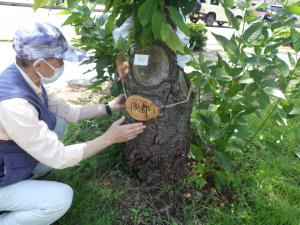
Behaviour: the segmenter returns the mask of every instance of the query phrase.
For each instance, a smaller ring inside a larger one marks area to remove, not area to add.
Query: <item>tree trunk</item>
[[[187,99],[190,83],[181,68],[177,66],[176,57],[169,49],[159,44],[155,44],[141,49],[136,49],[130,60],[130,72],[125,81],[127,96],[136,95],[142,96],[151,100],[161,107],[160,115],[158,118],[145,122],[146,127],[145,131],[134,140],[127,142],[126,147],[125,156],[130,169],[136,174],[139,180],[148,184],[155,184],[163,182],[170,182],[178,180],[185,174],[188,156],[190,137],[190,116],[192,109],[192,99],[185,103],[177,105],[173,107],[164,109],[164,106],[183,101]],[[149,56],[148,62],[144,59],[138,61],[145,56]],[[130,116],[128,121],[134,121]],[[147,65],[141,65],[146,62]]]

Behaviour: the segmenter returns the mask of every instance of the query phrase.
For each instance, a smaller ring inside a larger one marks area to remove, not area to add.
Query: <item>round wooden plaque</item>
[[[152,119],[158,118],[160,115],[160,108],[151,100],[141,96],[137,95],[133,95],[126,99],[126,109],[129,115],[134,119],[138,121],[148,121]]]

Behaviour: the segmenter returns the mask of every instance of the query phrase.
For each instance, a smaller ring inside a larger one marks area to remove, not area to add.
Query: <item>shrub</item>
[[[195,23],[189,23],[188,25],[190,32],[190,45],[193,46],[194,44],[194,50],[199,50],[203,48],[206,44],[207,39],[207,35],[206,34],[207,30],[204,23],[200,22],[202,23],[193,24]]]

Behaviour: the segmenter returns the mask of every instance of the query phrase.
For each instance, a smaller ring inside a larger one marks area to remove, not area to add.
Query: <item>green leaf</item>
[[[261,107],[262,108],[264,108],[268,106],[270,102],[270,98],[269,97],[265,92],[261,91],[259,91],[256,96],[257,100]]]
[[[190,36],[190,32],[188,26],[185,24],[182,16],[176,8],[172,6],[169,6],[167,7],[170,14],[170,16],[172,20],[175,24],[185,35]]]
[[[121,82],[116,82],[115,84],[114,82],[111,88],[111,95],[115,97],[121,94],[122,94],[123,91],[122,88]]]
[[[126,52],[125,53],[130,51],[131,45],[129,41],[127,40],[129,39],[125,39],[121,37],[119,37],[119,39],[117,41],[116,48],[121,50],[122,52]]]
[[[199,163],[197,163],[195,170],[198,174],[203,175],[205,174],[205,170],[206,170],[204,162],[203,164]]]
[[[212,33],[218,42],[224,49],[228,54],[234,58],[236,58],[238,53],[239,53],[239,50],[234,40],[229,40],[226,38],[224,36],[213,33]]]
[[[265,11],[269,5],[268,3],[263,3],[261,4],[256,7],[255,6],[255,10],[260,10],[261,12],[261,10]]]
[[[234,14],[226,7],[224,7],[225,12],[226,16],[228,19],[230,25],[232,25],[235,30],[239,30],[240,23],[237,18],[235,18]]]
[[[236,136],[242,139],[244,139],[248,138],[253,135],[253,132],[250,130],[248,125],[238,125],[235,130]],[[252,110],[248,111],[248,114],[251,114],[253,111],[254,110],[250,111]]]
[[[158,1],[156,0],[147,0],[139,7],[138,11],[138,15],[137,15],[140,22],[142,26],[146,26],[149,21],[150,21],[152,16],[156,10],[158,5]]]
[[[113,30],[115,26],[115,22],[116,16],[115,14],[111,14],[108,18],[108,19],[105,25],[105,29],[106,33],[112,33]]]
[[[104,6],[105,4],[105,11],[109,11],[113,6],[113,0],[106,0]]]
[[[294,151],[297,157],[300,159],[300,152],[298,151]]]
[[[242,37],[243,41],[248,42],[250,42],[252,37],[254,36],[258,36],[255,34],[260,33],[261,33],[263,24],[262,22],[256,22],[258,23],[253,23],[247,28]]]
[[[152,26],[152,32],[156,40],[159,40],[161,37],[162,24],[163,24],[164,17],[162,13],[158,11],[157,11],[153,14],[151,22]]]
[[[102,56],[102,57],[96,60],[96,70],[98,74],[104,73],[103,72],[103,70],[108,66],[110,62],[109,61],[109,57],[107,56]]]
[[[293,49],[297,52],[300,51],[300,33],[297,31],[296,30],[293,26],[291,29],[292,45]]]
[[[278,57],[277,56],[275,60],[274,60],[276,63],[276,69],[280,72],[282,76],[288,76],[290,71],[289,66],[284,62],[286,61],[284,61]]]
[[[72,8],[74,8],[79,2],[79,0],[67,0],[67,4],[69,9]]]
[[[290,37],[291,35],[291,30],[290,26],[282,26],[278,28],[275,28],[273,31],[273,35],[274,39],[279,40],[284,40]]]
[[[152,41],[153,43],[152,28],[150,23],[148,24],[143,28],[142,33],[140,36],[140,42],[142,46],[145,46],[151,44]]]
[[[289,125],[287,123],[287,114],[283,109],[279,108],[278,107],[277,112],[279,117],[285,125],[285,126]]]
[[[234,0],[224,0],[225,5],[226,9],[228,6],[228,8],[232,8],[234,3]]]
[[[245,15],[244,13],[245,21],[249,23],[257,19],[257,18],[254,13],[255,10],[246,10]]]
[[[57,13],[56,15],[64,15],[70,14],[74,13],[70,10],[65,9],[67,10],[62,10]]]
[[[252,78],[247,78],[249,79],[244,79],[239,81],[239,83],[244,84],[249,84],[254,83],[254,79]]]
[[[298,88],[296,87],[300,84],[300,80],[296,78],[297,79],[292,79],[288,81],[288,83],[286,87],[286,91],[289,92],[293,91],[294,90],[298,92]]]
[[[288,54],[289,60],[292,66],[295,66],[296,64],[296,62],[294,58],[289,51]]]
[[[272,61],[265,57],[261,55],[257,56],[255,55],[253,56],[248,58],[247,57],[245,61],[249,64],[256,65],[260,65],[269,66],[273,64]]]
[[[205,178],[199,176],[193,175],[189,177],[189,180],[195,183],[199,189],[201,189],[205,186],[206,182]]]
[[[238,153],[242,153],[242,150],[239,148],[232,146],[228,146],[225,151],[231,153],[235,154]]]
[[[177,219],[171,218],[171,225],[178,225],[178,224],[176,220]]]
[[[296,63],[295,67],[294,68],[295,72],[300,72],[300,58],[299,58]]]
[[[34,0],[33,8],[35,12],[38,8],[40,8],[46,5],[47,4],[47,0]]]
[[[284,7],[285,10],[294,14],[300,15],[300,5],[290,5],[292,6],[288,6]]]
[[[214,158],[218,165],[219,166],[225,170],[225,171],[230,172],[231,172],[231,164],[230,159],[226,153],[218,151],[215,151],[214,154]]]
[[[168,40],[167,45],[176,52],[179,52],[181,54],[185,54],[184,46],[182,42],[177,35],[173,29],[170,35],[170,40]]]
[[[300,115],[300,108],[296,108],[292,109],[289,113],[289,115]]]
[[[180,8],[181,9],[183,14],[185,15],[190,14],[195,4],[195,0],[177,0],[178,4],[177,3],[178,8]]]
[[[264,87],[264,90],[268,95],[276,97],[282,99],[286,100],[286,99],[282,91],[278,89],[270,87],[266,87],[265,89]]]
[[[210,104],[208,108],[209,111],[212,112],[216,112],[217,110],[220,106],[221,105]]]
[[[214,78],[218,80],[225,81],[231,81],[232,79],[232,78],[228,73],[225,68],[217,67],[215,71],[215,74]]]
[[[190,154],[192,158],[198,161],[202,161],[204,158],[203,152],[201,150],[199,146],[192,144],[190,146]]]
[[[164,42],[167,42],[170,37],[170,34],[173,30],[171,26],[170,25],[170,24],[164,22],[162,25],[161,31],[160,35],[161,33],[161,37]]]
[[[227,178],[226,173],[225,173],[222,171],[217,171],[215,172],[216,178],[216,188],[218,192],[221,192],[223,185],[224,187],[227,183]]]
[[[78,13],[74,13],[72,14],[67,18],[63,24],[63,26],[71,24],[78,24],[82,22],[81,15],[81,14],[77,12]]]
[[[184,46],[183,44],[173,29],[170,24],[164,23],[162,25],[161,33],[161,37],[163,41],[167,44],[169,48],[175,52],[177,52],[177,51],[182,54],[184,54]]]
[[[216,79],[218,80],[227,82],[232,81],[232,77],[228,76],[217,76]]]

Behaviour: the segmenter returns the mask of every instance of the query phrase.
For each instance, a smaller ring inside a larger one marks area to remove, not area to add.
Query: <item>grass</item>
[[[235,171],[235,178],[233,183],[234,201],[229,201],[216,193],[213,189],[205,191],[197,189],[185,179],[177,184],[161,187],[146,187],[138,183],[134,177],[127,169],[122,157],[123,145],[114,146],[73,168],[53,172],[46,178],[63,182],[72,186],[75,194],[72,207],[66,215],[55,224],[60,225],[121,225],[130,224],[134,225],[171,224],[198,225],[202,224],[221,225],[300,225],[300,160],[294,153],[300,140],[300,120],[295,117],[288,127],[282,127],[269,122],[260,135],[266,142],[273,143],[270,148],[265,149],[251,148],[241,154],[236,155],[233,164]],[[101,120],[87,121],[82,122],[77,125],[69,125],[64,140],[65,145],[89,140],[99,135],[107,129],[116,117]],[[254,130],[257,123],[256,118],[249,118]]]
[[[211,208],[211,212],[207,218],[207,224],[264,224],[273,225],[286,224],[295,225],[299,224],[300,216],[300,210],[299,205],[300,199],[299,180],[298,175],[299,177],[300,167],[297,162],[290,160],[294,157],[292,155],[289,159],[278,154],[261,153],[259,156],[256,154],[249,157],[241,157],[240,159],[247,162],[237,174],[238,176],[235,185],[235,192],[237,193],[239,201],[233,205],[224,210],[219,208]]]
[[[259,149],[253,148],[235,158],[236,176],[234,184],[234,190],[237,195],[238,201],[230,206],[228,206],[224,209],[219,207],[210,207],[206,220],[206,224],[237,224],[282,225],[296,225],[300,224],[300,191],[299,187],[300,181],[300,163],[299,159],[294,152],[300,140],[299,132],[300,124],[300,120],[296,118],[290,121],[289,127],[278,126],[271,120],[262,132],[260,136],[264,138],[265,142],[272,143],[267,149]],[[257,119],[249,118],[253,125],[253,131],[258,126]]]

